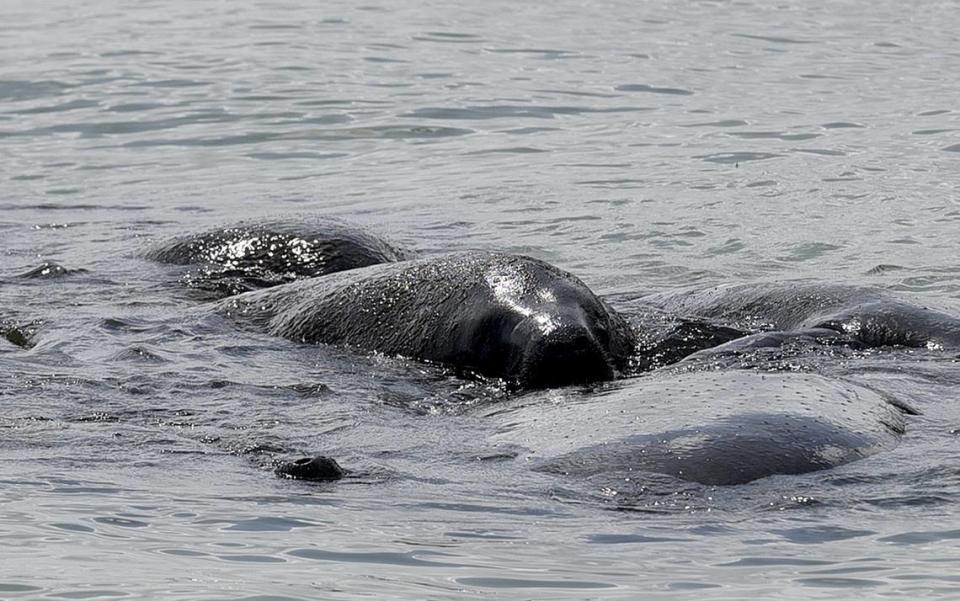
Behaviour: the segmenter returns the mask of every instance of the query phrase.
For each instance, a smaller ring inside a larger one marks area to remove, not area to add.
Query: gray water
[[[212,225],[281,214],[320,213],[363,223],[427,255],[461,249],[496,249],[533,255],[568,269],[625,310],[643,293],[731,282],[798,280],[876,285],[936,305],[960,302],[957,225],[960,214],[960,6],[955,2],[431,2],[69,2],[4,0],[0,10],[0,320],[37,326],[36,346],[26,350],[0,338],[0,598],[279,599],[960,598],[959,369],[948,353],[882,351],[795,366],[881,389],[920,408],[896,450],[824,472],[767,478],[741,486],[601,487],[553,480],[488,452],[484,416],[505,394],[413,362],[312,347],[239,331],[181,291],[169,269],[143,260],[138,253],[156,239]],[[337,483],[314,485],[274,478],[270,461],[324,452],[363,475]],[[532,394],[532,402],[575,402],[598,391],[567,389]],[[46,260],[78,272],[55,278],[17,278]]]

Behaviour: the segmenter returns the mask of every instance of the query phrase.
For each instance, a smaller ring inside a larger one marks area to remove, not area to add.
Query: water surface
[[[960,211],[960,86],[952,75],[960,55],[958,14],[951,2],[727,2],[381,3],[63,2],[6,2],[0,12],[0,320],[40,328],[29,351],[0,338],[0,457],[0,597],[70,599],[638,598],[951,598],[959,595],[958,371],[947,353],[883,353],[799,366],[882,389],[921,408],[897,449],[828,472],[770,478],[738,487],[595,487],[562,483],[489,453],[477,414],[448,408],[497,402],[499,393],[410,362],[305,346],[238,331],[186,296],[169,270],[137,255],[154,240],[215,224],[288,213],[336,215],[366,224],[427,255],[461,249],[495,249],[538,256],[575,273],[623,308],[644,293],[692,285],[796,279],[874,285],[937,304],[960,299],[957,228]],[[270,460],[323,451],[365,474],[336,484],[311,485],[272,477]],[[21,277],[49,260],[75,272]],[[536,398],[568,402],[593,391],[560,390]]]

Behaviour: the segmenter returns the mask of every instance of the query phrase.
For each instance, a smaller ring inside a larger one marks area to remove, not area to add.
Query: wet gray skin
[[[533,258],[494,253],[476,252],[362,268],[243,295],[220,302],[219,310],[240,322],[297,341],[351,346],[359,349],[441,363],[465,372],[503,379],[529,389],[611,379],[628,368],[636,343],[628,324],[573,275]]]
[[[363,227],[343,220],[313,216],[298,216],[270,221],[246,222],[185,235],[159,242],[144,253],[145,258],[164,263],[199,266],[186,274],[182,280],[187,286],[204,291],[218,298],[301,279],[388,262],[394,262],[414,258],[415,253],[392,243]]]
[[[895,446],[904,430],[904,410],[887,402],[880,394],[856,385],[811,374],[767,373],[725,371],[680,374],[668,373],[618,383],[609,390],[562,403],[535,397],[514,400],[512,406],[488,409],[488,418],[497,424],[498,432],[490,438],[494,449],[523,449],[518,460],[528,462],[534,469],[566,478],[589,478],[598,483],[626,478],[641,482],[651,474],[663,474],[682,480],[711,485],[741,484],[777,474],[800,474],[834,467],[865,458]]]
[[[701,289],[685,289],[652,295],[641,299],[645,303],[675,314],[708,319],[748,331],[775,330],[789,334],[781,337],[757,337],[739,342],[731,342],[727,349],[746,344],[751,347],[766,344],[778,345],[795,334],[831,342],[846,342],[865,347],[896,346],[925,347],[933,349],[960,348],[960,320],[955,311],[930,307],[875,288],[837,285],[793,284],[744,284]]]

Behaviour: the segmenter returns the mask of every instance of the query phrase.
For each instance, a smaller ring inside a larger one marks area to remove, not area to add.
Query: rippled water
[[[644,490],[567,485],[488,452],[483,419],[462,407],[499,401],[445,373],[408,362],[311,347],[237,331],[179,290],[174,273],[137,256],[150,241],[209,225],[287,213],[335,214],[373,227],[426,254],[475,248],[527,253],[563,266],[627,310],[642,293],[692,285],[795,279],[875,285],[947,305],[960,299],[957,233],[960,204],[959,14],[955,2],[557,2],[551,3],[71,2],[9,0],[0,7],[0,321],[43,325],[32,350],[0,338],[0,483],[0,598],[357,599],[535,598],[960,597],[960,472],[957,468],[960,374],[945,352],[875,353],[804,367],[881,389],[921,408],[897,449],[828,472],[768,478],[743,486]],[[269,470],[272,459],[327,452],[363,476],[324,486],[279,480]],[[59,277],[20,277],[46,260],[76,271]],[[532,394],[535,401],[573,402],[590,391],[564,390]]]

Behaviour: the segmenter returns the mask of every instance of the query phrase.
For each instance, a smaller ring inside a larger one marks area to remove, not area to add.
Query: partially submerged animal
[[[495,253],[475,252],[369,267],[300,281],[280,287],[241,295],[221,302],[217,308],[240,322],[297,341],[348,346],[364,350],[440,363],[467,372],[508,380],[528,389],[611,379],[627,370],[635,348],[634,334],[624,320],[573,275],[533,258]]]
[[[308,224],[276,222],[219,229],[157,245],[147,256],[162,261],[206,266],[202,276],[187,283],[225,295],[267,287],[219,301],[215,309],[243,325],[301,342],[329,344],[437,363],[467,374],[501,378],[525,390],[609,380],[709,353],[737,353],[802,341],[862,347],[898,346],[936,349],[960,347],[960,320],[948,310],[925,307],[872,288],[803,284],[763,284],[669,291],[640,298],[638,302],[679,320],[675,326],[642,345],[626,320],[572,275],[535,258],[487,252],[474,252],[419,259],[354,225],[316,219]],[[798,474],[839,466],[894,446],[904,430],[909,404],[855,384],[810,373],[756,373],[733,369],[699,371],[695,364],[689,373],[673,370],[619,383],[573,402],[545,403],[523,395],[489,414],[496,428],[492,444],[527,449],[525,458],[535,470],[564,477],[615,478],[654,473],[711,485],[739,484],[777,474]]]
[[[301,218],[258,222],[246,222],[176,237],[156,244],[145,252],[145,258],[164,263],[197,266],[182,278],[189,287],[205,291],[218,298],[316,276],[388,262],[410,259],[416,256],[413,252],[392,243],[361,226],[334,218],[300,217]]]
[[[499,430],[490,439],[495,446],[525,449],[520,458],[536,470],[566,477],[641,480],[653,472],[708,485],[740,484],[776,474],[799,474],[835,467],[876,454],[896,445],[905,428],[904,409],[887,402],[883,396],[864,387],[811,374],[761,373],[733,370],[716,372],[678,373],[634,379],[571,402],[555,403],[533,397],[515,400],[512,406],[487,410]]]
[[[894,346],[937,349],[960,348],[960,318],[947,310],[934,308],[911,302],[875,288],[853,286],[810,284],[741,284],[702,289],[687,289],[650,295],[639,300],[667,312],[704,319],[738,328],[747,332],[775,331],[867,347]],[[767,343],[780,344],[785,337],[765,337]],[[732,341],[733,345],[748,343],[755,346],[763,343],[756,339],[748,341]]]

